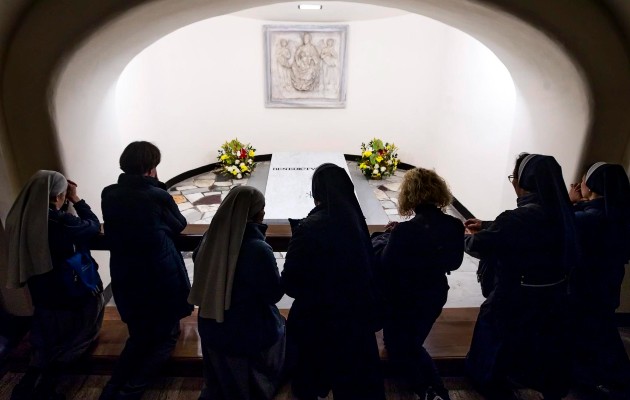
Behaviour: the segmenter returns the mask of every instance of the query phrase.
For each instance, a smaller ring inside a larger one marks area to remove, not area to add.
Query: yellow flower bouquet
[[[217,159],[219,160],[220,168],[220,173],[235,179],[239,179],[251,175],[257,164],[254,162],[255,150],[250,144],[242,144],[237,138],[228,142],[225,142],[218,151]]]
[[[381,179],[393,175],[397,168],[399,161],[397,157],[397,152],[398,148],[392,143],[383,143],[381,139],[374,138],[366,144],[364,143],[361,144],[361,156],[358,165],[363,174],[369,179]]]

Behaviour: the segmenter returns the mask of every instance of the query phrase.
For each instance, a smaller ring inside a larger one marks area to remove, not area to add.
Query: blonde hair
[[[398,199],[398,210],[400,215],[405,216],[413,215],[415,208],[421,204],[432,204],[442,209],[447,206],[452,202],[452,195],[445,180],[434,171],[422,168],[415,168],[406,172],[403,178]]]

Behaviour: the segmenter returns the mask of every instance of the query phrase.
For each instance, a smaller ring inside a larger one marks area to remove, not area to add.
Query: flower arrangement
[[[220,163],[220,172],[228,176],[238,179],[240,179],[251,174],[255,168],[256,164],[254,161],[255,152],[256,150],[249,144],[242,144],[237,138],[228,142],[225,142],[218,151],[219,154],[217,158]]]
[[[374,138],[366,144],[364,143],[361,144],[361,158],[358,165],[364,175],[369,179],[379,179],[393,175],[397,168],[399,161],[397,157],[397,152],[398,148],[392,143],[383,143],[381,139]]]

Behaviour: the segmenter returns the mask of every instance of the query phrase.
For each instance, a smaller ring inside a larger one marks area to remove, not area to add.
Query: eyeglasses
[[[514,175],[508,175],[508,177],[507,177],[509,182],[512,183],[514,181],[515,177]]]

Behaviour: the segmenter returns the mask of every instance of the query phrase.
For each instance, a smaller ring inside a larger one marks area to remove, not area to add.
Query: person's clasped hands
[[[482,230],[482,222],[481,220],[474,218],[470,218],[472,219],[467,219],[464,223],[465,230],[465,234],[474,234]]]
[[[396,221],[390,221],[385,227],[385,232],[389,233],[393,231],[396,227],[398,224],[398,222]]]
[[[569,198],[572,203],[576,203],[580,201],[583,201],[584,199],[581,192],[581,183],[573,183],[571,184],[570,185],[569,194]]]

